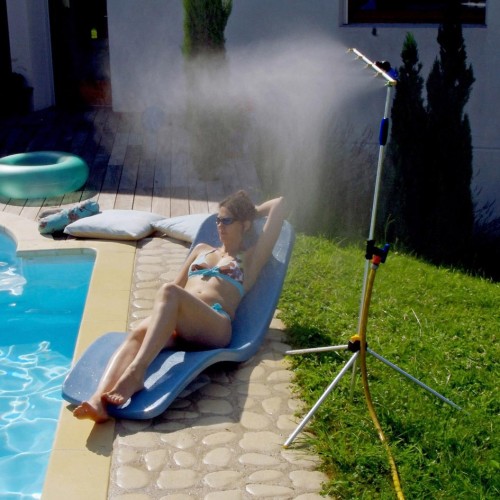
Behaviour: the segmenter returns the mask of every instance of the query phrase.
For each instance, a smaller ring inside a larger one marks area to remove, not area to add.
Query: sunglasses
[[[218,225],[223,224],[221,225],[227,226],[233,224],[236,220],[235,218],[229,217],[218,217],[217,215],[216,220],[216,224]]]

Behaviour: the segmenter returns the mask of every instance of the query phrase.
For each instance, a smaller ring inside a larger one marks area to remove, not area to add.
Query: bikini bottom
[[[223,316],[224,316],[231,320],[230,316],[223,308],[220,303],[216,303],[212,305],[211,308]]]

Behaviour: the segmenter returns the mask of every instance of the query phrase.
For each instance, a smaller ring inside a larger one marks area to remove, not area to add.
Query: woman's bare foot
[[[92,420],[97,423],[102,423],[109,420],[109,416],[107,412],[103,403],[93,405],[87,401],[85,401],[76,408],[73,412],[74,416],[79,419],[88,419]]]
[[[128,369],[120,378],[113,389],[103,394],[103,400],[108,403],[118,406],[125,404],[133,395],[144,387],[144,379],[143,375],[140,375],[135,371]]]

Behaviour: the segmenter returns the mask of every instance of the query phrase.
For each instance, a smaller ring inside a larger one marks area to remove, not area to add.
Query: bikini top
[[[196,260],[192,263],[188,272],[188,277],[195,275],[200,275],[204,277],[218,277],[230,283],[237,288],[242,297],[245,293],[243,283],[244,277],[244,273],[242,265],[242,259],[238,257],[232,260],[227,265],[208,267],[206,260],[206,256],[216,251],[216,249],[211,250],[198,256]]]

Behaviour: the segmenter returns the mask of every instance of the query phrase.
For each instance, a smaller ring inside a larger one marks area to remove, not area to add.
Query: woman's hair
[[[219,203],[219,207],[224,207],[228,209],[236,220],[241,221],[253,221],[256,216],[256,209],[252,201],[246,192],[242,190],[240,190],[229,196]]]

